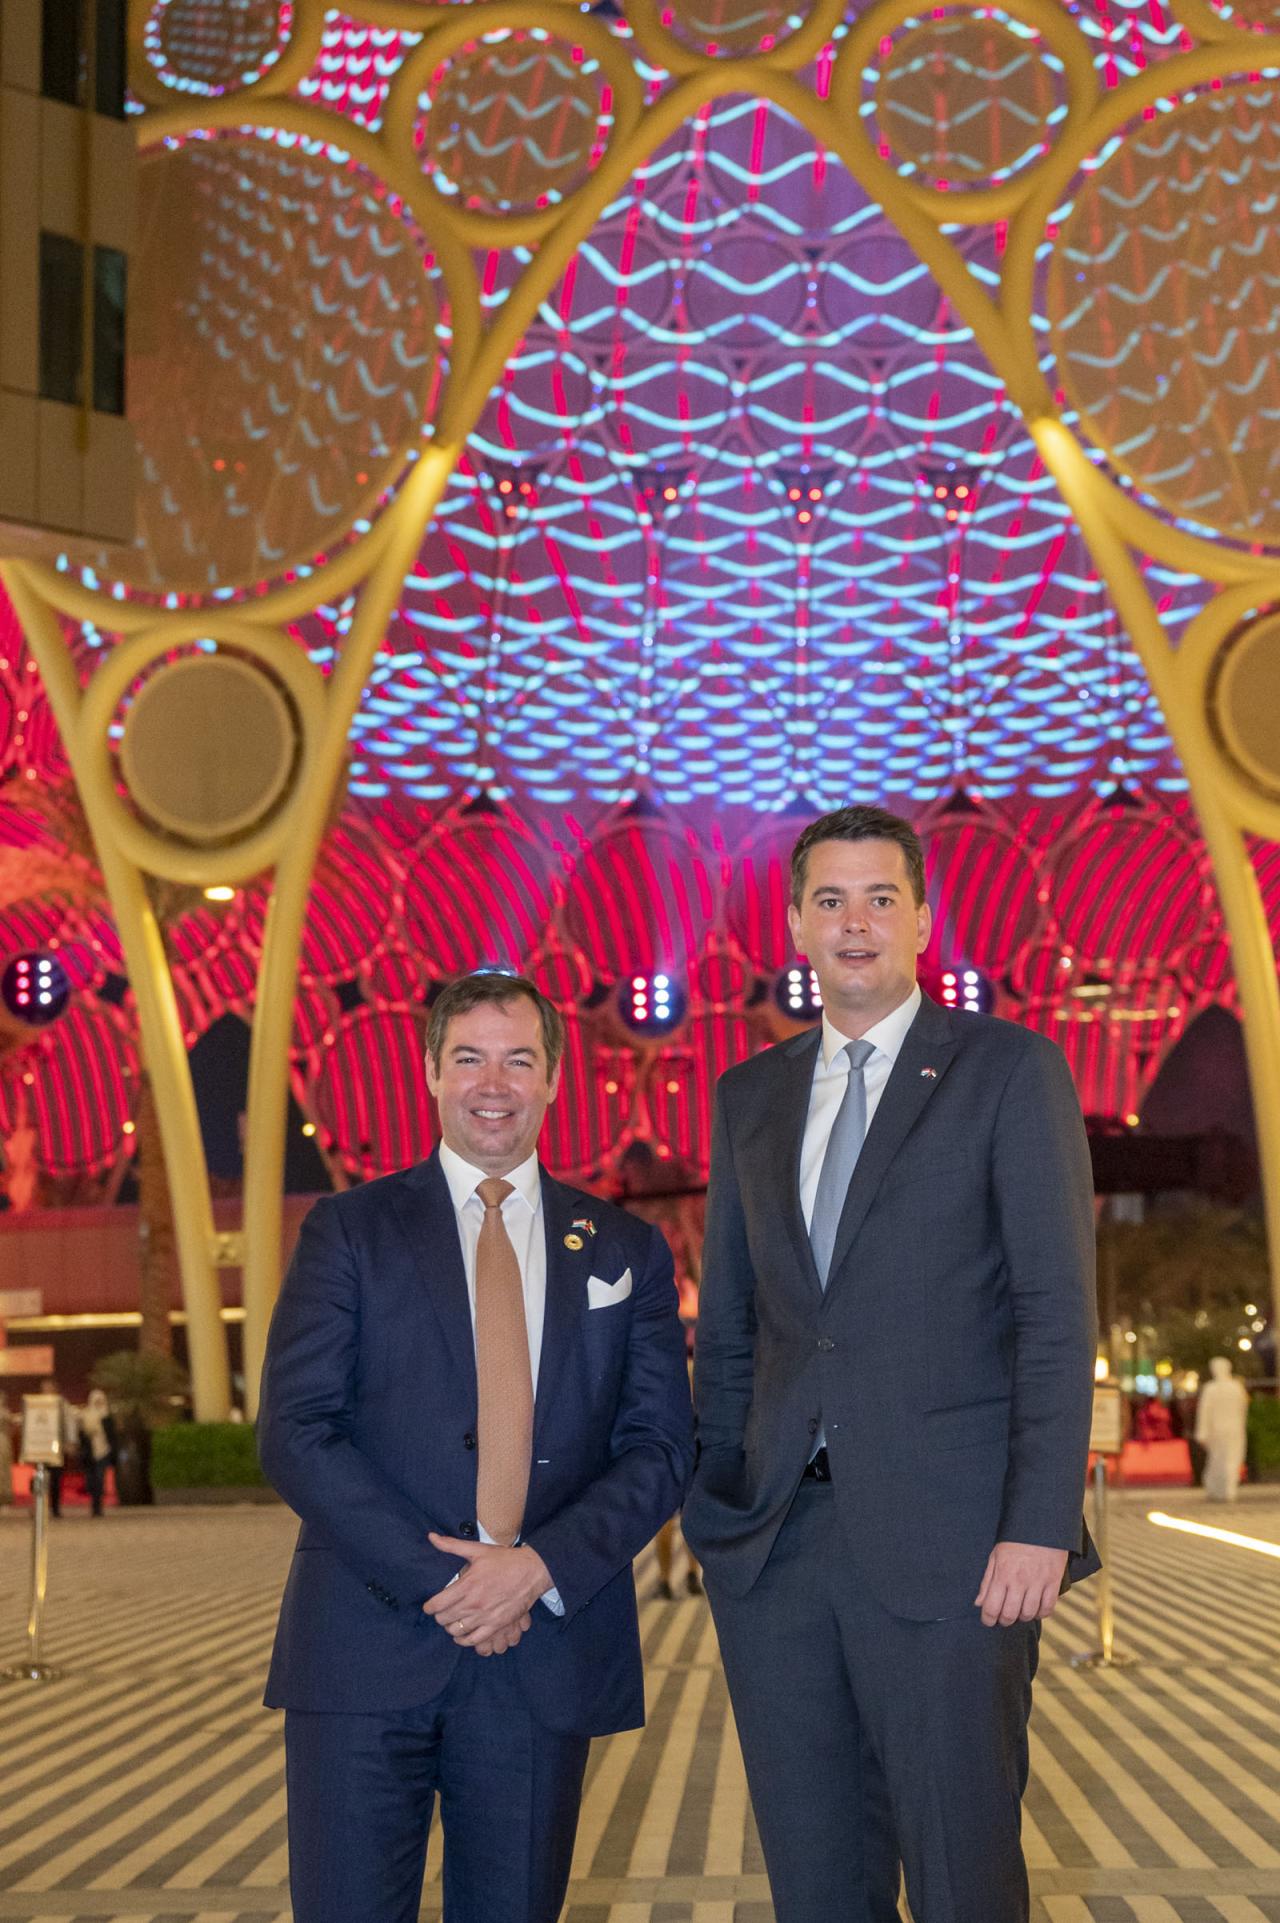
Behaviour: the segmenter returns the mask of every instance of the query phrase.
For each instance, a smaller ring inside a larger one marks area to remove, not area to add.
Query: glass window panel
[[[42,397],[72,404],[80,403],[82,396],[83,344],[83,249],[78,242],[59,234],[42,232],[40,239],[40,390]]]
[[[81,105],[83,73],[83,25],[82,0],[42,0],[42,70],[41,89],[44,96],[74,105]]]
[[[94,305],[93,406],[97,411],[119,415],[125,413],[125,360],[127,261],[124,254],[116,250],[99,246],[94,248]]]
[[[123,119],[125,112],[126,64],[126,0],[97,0],[95,104],[97,113]]]

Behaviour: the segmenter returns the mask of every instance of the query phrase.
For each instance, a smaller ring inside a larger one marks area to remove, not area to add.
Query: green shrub
[[[258,1462],[254,1430],[248,1423],[180,1423],[157,1431],[152,1438],[151,1478],[157,1489],[266,1487],[266,1481]]]
[[[1252,1474],[1260,1479],[1270,1481],[1280,1480],[1280,1400],[1270,1396],[1255,1396],[1251,1399],[1248,1418],[1248,1458]]]

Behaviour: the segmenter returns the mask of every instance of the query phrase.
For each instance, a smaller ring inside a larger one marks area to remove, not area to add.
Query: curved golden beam
[[[42,677],[93,834],[137,1004],[142,1049],[155,1096],[166,1174],[172,1199],[185,1306],[193,1406],[197,1421],[224,1419],[230,1407],[230,1376],[214,1258],[215,1232],[205,1156],[183,1034],[162,937],[141,872],[115,842],[101,810],[106,793],[115,798],[102,767],[84,753],[81,689],[56,616],[41,598],[24,563],[0,564],[0,571]]]

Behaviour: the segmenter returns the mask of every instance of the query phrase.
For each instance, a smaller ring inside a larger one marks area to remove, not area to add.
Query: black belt
[[[817,1450],[804,1469],[802,1478],[824,1483],[830,1483],[832,1478],[827,1447],[824,1445]]]

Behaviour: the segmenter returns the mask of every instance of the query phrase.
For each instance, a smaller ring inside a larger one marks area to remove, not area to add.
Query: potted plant
[[[118,1421],[116,1484],[121,1505],[143,1505],[155,1502],[150,1473],[151,1429],[172,1416],[174,1401],[187,1391],[186,1373],[169,1356],[133,1351],[118,1351],[101,1359],[91,1372],[92,1385],[105,1391]]]

